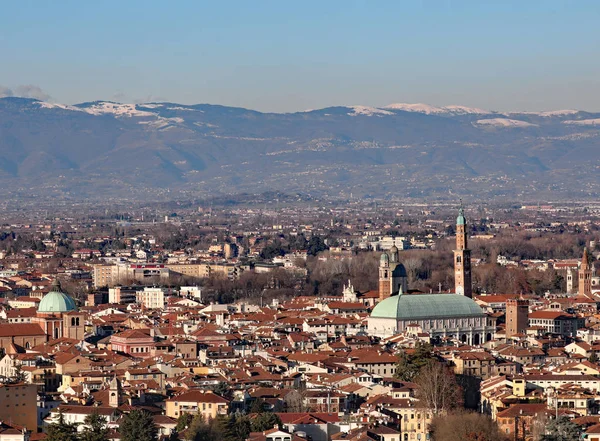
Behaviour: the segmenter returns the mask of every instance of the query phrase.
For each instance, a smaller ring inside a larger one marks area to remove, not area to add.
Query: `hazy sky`
[[[462,1],[369,1],[297,0],[191,1],[75,0],[44,1],[4,0],[0,2],[0,94],[46,97],[58,102],[71,103],[101,99],[125,102],[163,100],[185,103],[213,103],[246,107],[266,111],[293,111],[337,105],[364,105],[381,106],[396,102],[422,102],[436,105],[459,104],[495,110],[544,110],[570,108],[600,111],[600,1],[502,1],[492,0]]]

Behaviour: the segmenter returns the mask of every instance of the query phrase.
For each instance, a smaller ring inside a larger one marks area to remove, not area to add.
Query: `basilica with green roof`
[[[36,316],[31,318],[31,322],[39,324],[50,339],[69,338],[79,340],[84,339],[85,323],[85,317],[83,313],[78,311],[76,303],[74,299],[62,291],[59,281],[55,279],[50,292],[43,297],[38,307]]]
[[[454,252],[455,293],[442,293],[434,294],[408,293],[406,270],[400,261],[398,249],[394,247],[387,253],[383,253],[380,260],[379,277],[379,301],[368,319],[368,331],[369,335],[385,338],[411,330],[426,334],[435,342],[448,337],[454,338],[467,344],[478,345],[492,339],[495,328],[495,319],[487,316],[481,308],[472,298],[471,271],[471,260],[467,242],[466,220],[462,206],[456,221],[456,248]]]

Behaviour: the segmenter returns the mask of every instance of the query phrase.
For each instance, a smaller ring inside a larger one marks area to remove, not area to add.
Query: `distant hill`
[[[261,193],[269,190],[314,196],[347,197],[387,197],[437,199],[473,198],[522,200],[575,198],[590,199],[600,195],[600,114],[573,110],[532,113],[500,113],[460,106],[435,107],[422,104],[394,104],[381,108],[361,106],[336,107],[293,113],[277,114],[209,104],[187,105],[171,103],[123,104],[101,101],[70,106],[12,97],[0,99],[0,180],[2,196],[53,197],[96,199],[115,197],[155,200],[173,197],[203,197],[239,193]]]

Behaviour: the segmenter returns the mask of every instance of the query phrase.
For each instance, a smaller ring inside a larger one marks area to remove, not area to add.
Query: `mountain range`
[[[362,197],[435,200],[462,198],[523,201],[597,198],[600,193],[600,113],[571,110],[540,112],[496,112],[461,106],[436,107],[423,104],[393,104],[379,108],[364,106],[342,106],[292,113],[266,113],[240,108],[206,104],[188,105],[163,102],[139,104],[125,104],[103,101],[65,105],[24,98],[0,98],[0,194],[5,198],[58,198],[98,200],[123,199],[160,200],[270,191],[336,198]]]

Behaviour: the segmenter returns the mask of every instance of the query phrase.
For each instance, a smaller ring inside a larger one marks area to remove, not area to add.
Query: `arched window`
[[[456,261],[457,263],[461,263],[461,256],[457,256]]]

